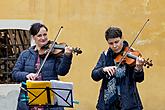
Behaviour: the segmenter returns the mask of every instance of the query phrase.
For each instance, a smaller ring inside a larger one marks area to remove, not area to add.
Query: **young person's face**
[[[107,41],[109,45],[109,49],[110,47],[115,53],[119,53],[121,50],[123,46],[123,40],[119,37],[115,38],[109,38]]]
[[[44,27],[41,27],[39,32],[34,36],[33,37],[37,46],[40,47],[41,47],[47,44],[48,42],[48,36],[47,35],[48,33]]]

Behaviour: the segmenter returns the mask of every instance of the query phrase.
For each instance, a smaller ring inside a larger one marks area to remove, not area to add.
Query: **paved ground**
[[[20,88],[19,89],[20,85],[18,84],[0,84],[0,110],[16,110],[17,100]]]

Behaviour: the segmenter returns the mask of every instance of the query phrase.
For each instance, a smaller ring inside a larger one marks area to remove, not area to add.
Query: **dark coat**
[[[125,77],[121,80],[121,99],[120,104],[121,102],[121,110],[139,110],[143,109],[142,105],[138,92],[136,85],[136,82],[142,82],[144,79],[144,73],[143,71],[139,72],[135,71],[134,67],[130,67],[129,65],[126,65],[126,73]],[[107,108],[104,102],[104,90],[107,86],[108,80],[105,74],[104,72],[103,74],[103,67],[107,66],[106,62],[107,58],[107,53],[105,52],[103,52],[100,57],[97,63],[92,72],[91,76],[94,81],[98,81],[102,80],[102,85],[101,85],[99,97],[98,102],[96,108],[99,110],[110,110],[105,108]],[[111,65],[114,65],[114,54],[112,50],[110,48],[108,52],[110,53],[108,57],[110,58]]]
[[[15,81],[20,82],[26,82],[26,75],[28,75],[30,73],[36,73],[37,71],[35,65],[37,61],[38,55],[38,54],[35,50],[34,52],[34,47],[32,47],[28,49],[23,51],[20,55],[13,69],[12,73],[12,77]],[[42,80],[58,80],[58,75],[64,76],[65,75],[68,73],[72,62],[72,57],[73,56],[69,57],[65,55],[58,57],[53,56],[55,55],[49,55],[42,69],[41,70]],[[22,94],[27,94],[22,90],[21,89],[20,94],[18,100],[18,106],[17,110],[28,110],[28,108],[25,102],[22,102],[21,99]],[[40,58],[41,62],[42,62],[44,58]],[[60,109],[50,109],[53,110],[62,110]]]

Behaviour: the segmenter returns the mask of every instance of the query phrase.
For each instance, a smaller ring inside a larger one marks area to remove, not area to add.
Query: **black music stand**
[[[35,87],[34,88],[32,87],[27,88],[29,87],[26,88],[26,89],[28,93],[28,95],[30,99],[27,103],[28,106],[31,107],[37,106],[39,107],[43,107],[44,105],[44,108],[48,109],[48,110],[53,107],[68,107],[73,108],[73,99],[72,86],[70,83],[68,87],[67,84],[61,83],[57,83],[60,81],[56,81],[52,80],[54,81],[50,81],[52,86],[52,88],[50,87],[46,87],[42,88],[38,87],[39,88]],[[40,103],[38,100],[37,102],[38,98],[41,102],[41,98],[39,97],[44,97],[44,102]],[[38,91],[37,94],[36,95],[36,90],[37,92],[39,89],[39,93]],[[30,82],[33,83],[33,81]],[[36,82],[35,80],[34,82]],[[61,87],[62,86],[64,87]]]

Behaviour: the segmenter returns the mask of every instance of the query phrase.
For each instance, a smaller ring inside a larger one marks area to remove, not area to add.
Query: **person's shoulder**
[[[100,58],[105,58],[107,55],[108,50],[107,52],[107,50],[103,50],[100,54]]]
[[[28,53],[29,55],[29,50],[27,49],[25,50],[23,50],[20,54],[20,56],[27,56]]]
[[[22,56],[26,56],[34,51],[34,49],[30,47],[30,48],[27,49],[22,51],[21,54]]]
[[[106,56],[108,52],[108,50],[104,50],[103,52],[102,50],[102,55],[105,55]]]
[[[30,52],[30,51],[29,47],[28,49],[23,50],[21,53],[25,54]]]

